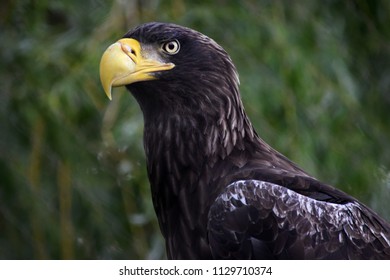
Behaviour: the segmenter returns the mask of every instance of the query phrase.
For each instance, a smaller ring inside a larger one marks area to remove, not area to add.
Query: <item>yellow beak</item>
[[[158,55],[141,49],[141,45],[136,39],[126,39],[128,38],[120,40],[108,47],[106,51],[103,54],[100,64],[100,77],[103,88],[108,98],[111,100],[112,96],[111,95],[112,87],[123,86],[136,82],[145,81],[156,79],[153,73],[172,69],[175,65],[171,63],[167,63],[157,60]]]

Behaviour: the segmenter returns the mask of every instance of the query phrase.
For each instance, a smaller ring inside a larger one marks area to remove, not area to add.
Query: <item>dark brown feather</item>
[[[140,105],[145,120],[144,141],[148,173],[151,186],[153,202],[162,232],[166,241],[168,257],[174,259],[230,258],[249,259],[390,259],[390,225],[372,211],[348,195],[313,178],[263,141],[255,131],[244,110],[238,89],[239,83],[237,72],[227,53],[211,39],[196,31],[175,25],[162,23],[148,23],[128,32],[124,37],[137,39],[144,45],[157,50],[163,41],[174,39],[181,44],[180,52],[170,57],[162,56],[161,59],[176,64],[173,69],[156,74],[156,80],[135,83],[127,86]]]

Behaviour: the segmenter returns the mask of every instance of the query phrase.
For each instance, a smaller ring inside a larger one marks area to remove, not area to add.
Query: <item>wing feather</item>
[[[390,259],[390,227],[378,217],[375,213],[356,201],[340,204],[317,200],[295,192],[279,185],[267,182],[255,180],[246,180],[233,182],[225,190],[216,200],[210,209],[208,225],[208,236],[213,258],[237,258],[304,259]]]

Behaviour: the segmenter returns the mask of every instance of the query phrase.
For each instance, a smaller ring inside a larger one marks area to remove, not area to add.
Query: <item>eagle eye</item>
[[[180,49],[180,45],[178,41],[177,40],[173,40],[173,41],[166,42],[162,44],[162,50],[166,53],[172,55],[176,54],[178,53]]]

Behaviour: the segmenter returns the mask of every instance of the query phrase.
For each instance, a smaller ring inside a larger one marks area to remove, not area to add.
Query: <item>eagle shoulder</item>
[[[267,182],[255,180],[245,180],[232,183],[217,198],[210,209],[208,220],[208,236],[213,258],[232,259],[390,259],[390,230],[389,225],[373,212],[357,201],[353,201],[343,204],[332,203],[311,198],[279,185]]]

